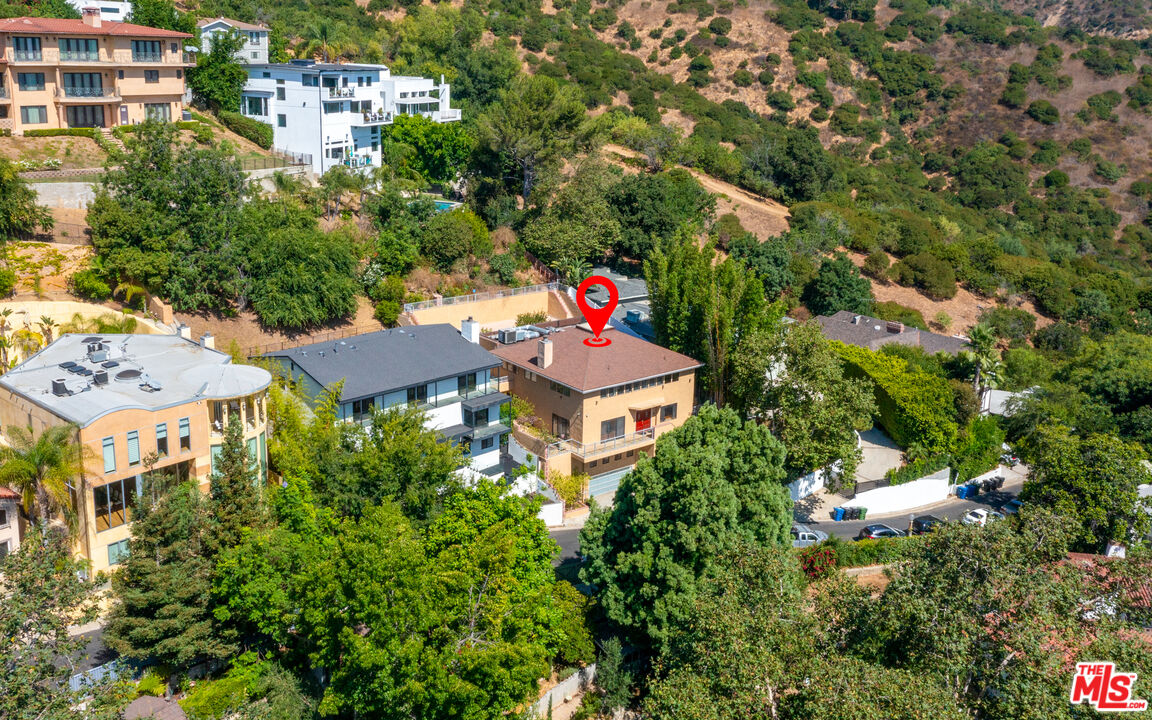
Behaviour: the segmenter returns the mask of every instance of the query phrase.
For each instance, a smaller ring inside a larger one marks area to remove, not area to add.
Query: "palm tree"
[[[12,346],[11,343],[7,337],[0,337],[0,373],[6,372],[9,368],[9,352]]]
[[[63,516],[70,530],[75,531],[77,518],[70,491],[72,481],[82,475],[84,454],[82,447],[76,441],[77,426],[69,424],[49,427],[36,438],[31,427],[7,427],[9,446],[0,447],[0,486],[10,487],[21,495],[23,513],[31,523],[50,518],[58,513]]]
[[[347,44],[341,32],[334,26],[326,20],[321,20],[320,22],[310,25],[305,32],[306,43],[303,52],[308,55],[314,55],[316,51],[320,52],[323,62],[329,62],[331,54],[340,55],[345,49]]]
[[[57,324],[55,320],[48,316],[42,315],[38,324],[41,330],[41,334],[46,345],[51,343],[53,339],[53,329]]]
[[[985,389],[999,385],[1000,363],[999,353],[996,347],[996,338],[988,327],[984,325],[975,325],[968,334],[973,350],[967,353],[968,357],[976,364],[973,384],[978,396],[982,397]]]
[[[568,258],[562,258],[555,263],[555,270],[561,277],[565,283],[571,286],[576,287],[588,277],[592,274],[592,267],[586,262],[581,260]]]
[[[42,336],[26,326],[25,328],[18,330],[13,333],[13,348],[17,351],[19,359],[22,361],[38,351],[43,347]]]
[[[14,311],[10,308],[3,308],[0,312],[0,337],[5,337],[8,329],[8,319]]]

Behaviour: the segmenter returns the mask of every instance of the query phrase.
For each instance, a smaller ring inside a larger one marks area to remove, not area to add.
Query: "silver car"
[[[792,543],[792,547],[805,547],[819,543],[828,539],[827,533],[817,530],[813,530],[802,524],[793,524],[791,531]]]

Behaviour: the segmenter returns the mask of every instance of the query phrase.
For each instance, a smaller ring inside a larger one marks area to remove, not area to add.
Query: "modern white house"
[[[466,479],[477,474],[492,478],[503,477],[505,470],[502,453],[510,428],[501,422],[501,407],[510,402],[510,397],[500,391],[491,371],[501,366],[501,360],[480,346],[478,323],[465,324],[463,332],[446,323],[396,328],[267,353],[263,356],[279,364],[313,403],[324,389],[342,383],[337,413],[340,420],[369,426],[376,411],[405,406],[419,408],[426,415],[426,427],[437,430],[445,441],[461,445],[468,465],[460,471]]]
[[[378,167],[381,161],[380,126],[391,124],[397,115],[422,115],[436,122],[460,121],[461,111],[450,107],[450,87],[441,76],[440,83],[428,78],[392,75],[388,66],[373,64],[332,64],[300,59],[291,62],[248,66],[249,79],[243,90],[240,112],[245,115],[273,126],[274,132],[273,147],[283,152],[311,155],[313,171],[320,175],[339,164],[355,169]]]
[[[67,0],[67,4],[79,12],[87,8],[95,8],[99,10],[102,21],[126,22],[132,11],[132,2],[113,0]]]
[[[212,42],[217,34],[227,33],[234,30],[240,33],[245,41],[244,47],[235,54],[236,60],[243,64],[267,64],[269,60],[269,27],[221,17],[211,19],[202,19],[196,24],[200,31],[202,52],[207,53],[211,52]]]

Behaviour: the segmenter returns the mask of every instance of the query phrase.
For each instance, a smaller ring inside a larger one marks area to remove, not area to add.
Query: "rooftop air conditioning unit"
[[[95,385],[106,385],[108,382],[108,375],[106,370],[98,370],[93,373],[92,380]]]
[[[65,379],[54,379],[51,384],[51,390],[54,396],[63,396],[68,395],[68,392]]]

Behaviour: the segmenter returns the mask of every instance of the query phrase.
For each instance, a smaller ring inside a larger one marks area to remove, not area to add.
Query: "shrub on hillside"
[[[95,270],[85,269],[73,273],[68,280],[69,289],[75,296],[98,302],[112,298],[112,289],[99,275]]]
[[[227,111],[220,111],[217,116],[228,129],[245,138],[265,149],[271,149],[273,142],[273,129],[271,125],[247,117],[237,112]]]
[[[906,326],[913,327],[924,330],[928,329],[925,319],[920,311],[893,301],[875,303],[873,307],[874,314],[877,318],[889,321],[901,322]]]
[[[0,297],[6,297],[12,293],[16,285],[17,280],[17,276],[15,272],[9,269],[4,268],[0,268]]]
[[[1028,106],[1027,113],[1033,119],[1043,124],[1049,125],[1053,125],[1059,122],[1059,111],[1052,103],[1046,100],[1035,100]]]
[[[885,274],[890,264],[888,254],[881,250],[876,250],[867,256],[862,267],[863,273],[868,276],[878,280],[884,279]]]

